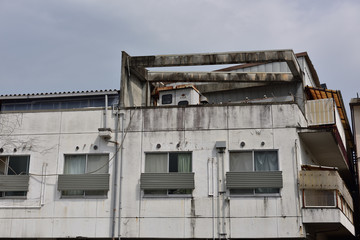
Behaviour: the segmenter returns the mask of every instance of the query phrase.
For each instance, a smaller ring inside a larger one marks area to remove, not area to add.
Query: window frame
[[[0,155],[0,158],[4,158],[6,159],[5,162],[1,161],[0,164],[3,164],[4,166],[4,170],[3,174],[0,174],[0,175],[5,176],[14,176],[25,175],[29,175],[30,163],[30,155]],[[26,173],[22,174],[9,174],[9,170],[13,171],[14,170],[9,169],[10,163],[11,158],[15,158],[13,157],[24,157],[28,158],[25,160],[27,161],[26,166]],[[29,190],[25,191],[0,191],[0,199],[26,199]],[[23,193],[23,195],[5,195],[8,193]]]
[[[150,191],[157,191],[155,190],[149,190],[141,189],[141,190],[143,197],[152,198],[159,198],[168,197],[177,198],[192,197],[192,193],[193,189],[175,189],[157,190],[160,192],[160,191],[164,191],[164,193],[153,193],[147,192]],[[150,172],[146,172],[146,155],[149,154],[166,154],[167,156],[167,172],[160,172],[163,173],[179,173],[178,171],[176,172],[170,172],[170,154],[189,154],[191,163],[190,164],[191,169],[189,173],[193,173],[193,152],[191,151],[158,151],[152,152],[154,151],[150,152],[144,152],[144,156],[143,173],[148,173]],[[188,190],[191,192],[189,193],[169,193],[169,190]]]
[[[63,154],[63,175],[76,175],[89,174],[88,169],[88,157],[91,156],[107,156],[107,163],[109,163],[103,166],[107,166],[107,170],[106,174],[109,174],[109,167],[110,153],[65,153],[67,154]],[[85,172],[83,173],[77,173],[73,174],[65,173],[65,167],[66,157],[69,156],[85,156]],[[108,198],[108,194],[109,190],[103,190],[103,193],[103,194],[94,195],[86,194],[86,192],[92,191],[90,190],[72,190],[75,191],[83,191],[83,194],[79,195],[68,195],[63,193],[67,191],[73,191],[71,190],[60,190],[61,198],[66,199],[77,199],[81,198],[92,199],[104,199]],[[93,190],[96,191],[102,191],[102,190]],[[98,174],[96,173],[90,173],[93,174]],[[103,173],[98,173],[101,174],[105,174]]]
[[[239,150],[229,151],[229,172],[237,172],[231,170],[230,161],[230,155],[233,153],[242,153],[251,152],[252,158],[252,171],[243,171],[246,172],[258,172],[260,171],[255,171],[255,152],[276,152],[277,156],[277,170],[275,171],[281,171],[280,165],[280,158],[279,149],[248,149],[246,150]],[[269,193],[257,193],[255,190],[259,188],[249,188],[249,190],[252,190],[252,193],[235,193],[230,190],[237,190],[235,189],[226,189],[229,191],[229,195],[232,197],[280,197],[281,195],[282,188],[277,188],[279,192]],[[272,172],[270,171],[264,171],[267,172]]]

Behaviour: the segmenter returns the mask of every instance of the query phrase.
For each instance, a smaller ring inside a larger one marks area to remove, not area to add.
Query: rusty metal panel
[[[63,175],[59,175],[58,178],[58,190],[62,191],[67,190],[109,190],[109,178],[110,174],[65,174]]]
[[[240,189],[263,188],[282,188],[283,186],[282,171],[261,171],[257,172],[226,172],[226,184],[227,188],[232,189]]]
[[[194,189],[195,187],[194,177],[194,173],[142,173],[141,175],[140,184],[140,188],[143,189]]]
[[[29,181],[29,175],[0,175],[0,191],[28,191]]]
[[[335,124],[334,102],[332,98],[328,99],[310,100],[306,102],[306,108],[305,106],[307,121],[308,119],[308,124],[311,126],[329,124]]]
[[[344,182],[337,171],[326,171],[321,170],[317,171],[299,171],[299,185],[300,189],[304,189],[325,190],[338,190],[352,210],[353,208],[353,203],[351,195]]]

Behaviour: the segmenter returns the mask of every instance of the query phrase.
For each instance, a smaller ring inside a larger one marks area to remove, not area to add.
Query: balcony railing
[[[343,214],[353,223],[353,203],[351,195],[344,182],[336,170],[312,170],[308,171],[300,171],[299,176],[299,184],[303,194],[303,208],[335,208],[340,209]]]

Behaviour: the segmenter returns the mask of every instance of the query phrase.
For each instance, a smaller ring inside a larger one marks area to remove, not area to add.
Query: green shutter
[[[232,189],[240,189],[263,188],[283,188],[282,171],[260,171],[258,172],[226,172],[226,184],[227,188]]]
[[[28,191],[29,181],[29,175],[0,175],[0,191]]]
[[[141,189],[193,189],[195,188],[194,181],[194,173],[142,173],[141,176],[141,181],[140,185]]]
[[[67,190],[109,190],[109,174],[66,174],[62,175],[59,175],[58,180],[58,190],[62,191]]]

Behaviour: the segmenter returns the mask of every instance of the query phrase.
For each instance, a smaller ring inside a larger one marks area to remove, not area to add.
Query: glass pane
[[[191,162],[191,153],[169,153],[169,172],[190,172],[192,171]]]
[[[168,192],[169,195],[174,194],[190,194],[192,193],[192,189],[169,189]]]
[[[20,104],[15,104],[14,106],[14,110],[20,110],[18,111],[25,110],[31,110],[29,108],[30,104],[22,104],[18,103]]]
[[[12,192],[5,192],[5,196],[15,196],[19,197],[22,196],[26,196],[27,192],[23,191],[14,191]]]
[[[85,195],[88,196],[107,196],[107,191],[101,190],[87,190],[86,192],[85,190]]]
[[[162,95],[162,104],[171,104],[172,102],[172,94],[164,94],[166,95]]]
[[[230,155],[230,171],[233,172],[238,172],[253,171],[253,167],[252,152],[231,152]]]
[[[7,157],[0,157],[0,175],[5,175],[6,171],[7,159]]]
[[[256,190],[255,188],[255,193],[262,194],[275,193],[279,193],[279,188],[257,188]]]
[[[86,156],[84,155],[66,155],[65,157],[64,170],[64,174],[84,174],[85,172],[86,160]]]
[[[230,194],[233,195],[253,195],[254,193],[254,189],[230,189]]]
[[[28,156],[10,156],[9,158],[8,175],[15,175],[24,174],[28,174],[29,158]]]
[[[277,151],[258,151],[254,153],[255,171],[277,171],[278,169],[278,164]]]
[[[335,191],[333,190],[305,190],[305,206],[335,206]]]
[[[144,194],[159,195],[167,195],[167,190],[144,190]]]
[[[99,99],[90,99],[90,103],[89,107],[104,107],[105,103],[105,98],[101,98]]]
[[[97,173],[99,174],[108,173],[108,167],[109,157],[106,153],[106,155],[88,155],[87,169],[87,173]]]
[[[163,173],[168,172],[167,168],[167,164],[168,154],[166,153],[147,153],[145,157],[145,172],[150,173]]]

